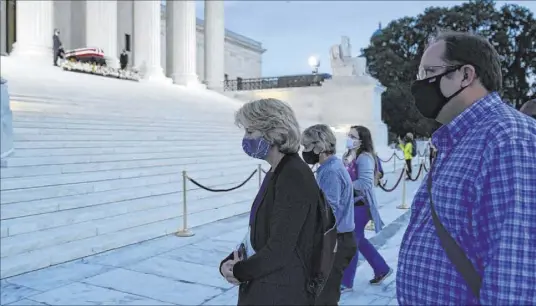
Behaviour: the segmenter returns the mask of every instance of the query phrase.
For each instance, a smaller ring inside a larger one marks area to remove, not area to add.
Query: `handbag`
[[[432,178],[433,162],[431,168],[428,174],[427,183],[427,187],[430,199],[431,212],[434,225],[442,246],[447,256],[465,281],[476,298],[480,299],[480,290],[482,281],[480,276],[464,251],[452,237],[441,222],[437,214],[432,198]]]

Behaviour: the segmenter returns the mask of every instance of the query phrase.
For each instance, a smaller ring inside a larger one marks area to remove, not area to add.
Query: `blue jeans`
[[[369,206],[354,206],[354,220],[355,224],[354,235],[358,249],[358,250],[350,263],[344,272],[342,283],[345,287],[351,288],[353,287],[359,255],[358,251],[363,255],[374,271],[375,276],[381,275],[387,273],[390,269],[389,267],[383,258],[370,242],[365,237],[364,233],[366,224],[370,221]]]

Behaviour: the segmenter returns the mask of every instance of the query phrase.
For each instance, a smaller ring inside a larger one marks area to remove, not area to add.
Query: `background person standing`
[[[413,145],[413,136],[411,133],[407,133],[403,141],[399,136],[398,140],[400,149],[403,151],[405,163],[406,163],[406,176],[407,174],[406,180],[410,180],[412,173],[412,161],[414,149],[415,149]]]
[[[120,66],[121,70],[125,70],[128,64],[128,55],[125,49],[123,49],[121,54],[120,55]]]
[[[53,62],[54,66],[58,66],[57,62],[60,54],[61,49],[63,49],[63,47],[61,41],[59,37],[60,31],[57,29],[54,30],[53,41]]]

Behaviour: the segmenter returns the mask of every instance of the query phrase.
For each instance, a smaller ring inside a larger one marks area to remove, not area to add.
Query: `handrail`
[[[183,196],[183,227],[176,232],[176,236],[183,237],[189,237],[195,234],[188,228],[187,219],[187,183],[188,181],[202,189],[211,192],[228,192],[233,191],[242,187],[246,184],[258,173],[258,183],[260,188],[262,181],[262,173],[266,174],[268,172],[262,168],[260,163],[255,170],[242,182],[234,187],[223,189],[210,188],[204,185],[187,175],[186,171],[182,171],[183,181],[183,188],[182,192]],[[377,187],[386,192],[391,192],[397,189],[400,183],[403,182],[403,203],[396,208],[404,209],[408,208],[405,202],[406,185],[405,180],[402,179],[406,170],[406,166],[401,171],[399,178],[393,187],[389,188],[384,187],[388,181],[382,182]],[[421,176],[421,173],[427,172],[426,166],[423,162],[419,168],[418,174],[415,179],[409,178],[410,180],[415,181]],[[317,171],[312,169],[315,167],[311,167],[311,171],[315,172]]]

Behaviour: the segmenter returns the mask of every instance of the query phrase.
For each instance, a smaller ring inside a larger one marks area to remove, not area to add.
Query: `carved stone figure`
[[[343,60],[347,58],[351,58],[352,56],[352,52],[351,48],[350,39],[346,36],[342,36],[341,39],[340,49],[341,57]]]
[[[333,76],[360,76],[367,75],[366,68],[366,59],[359,57],[352,57],[352,53],[350,41],[347,36],[341,36],[341,43],[337,45],[333,45],[330,50],[330,54],[332,71]]]

